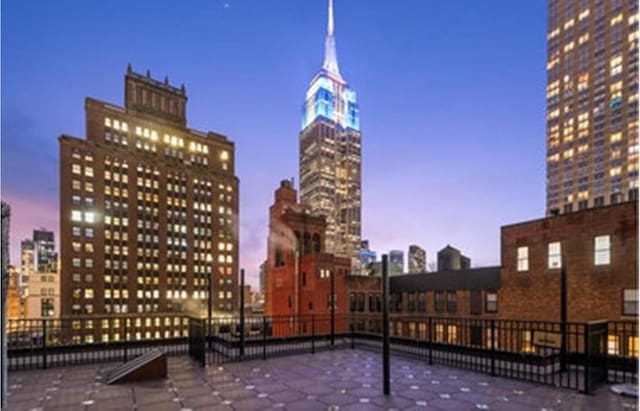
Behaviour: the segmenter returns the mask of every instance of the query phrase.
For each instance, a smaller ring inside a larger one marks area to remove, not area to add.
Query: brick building
[[[76,315],[171,312],[190,310],[206,310],[208,295],[212,295],[214,311],[228,313],[237,310],[238,222],[238,179],[234,174],[234,143],[218,133],[197,131],[187,127],[186,107],[187,97],[185,88],[170,85],[168,79],[161,81],[134,72],[129,65],[124,79],[125,105],[121,107],[91,98],[85,99],[86,119],[86,140],[64,135],[60,137],[61,312],[63,316]]]
[[[637,318],[638,260],[638,227],[637,222],[638,204],[634,201],[504,226],[501,231],[502,279],[498,295],[500,302],[499,317],[510,319],[560,321],[560,296],[561,270],[565,269],[567,280],[568,322],[583,322],[601,319],[616,320]]]
[[[351,267],[351,259],[344,257],[337,257],[325,251],[326,217],[312,214],[307,206],[298,203],[297,194],[291,181],[283,180],[275,193],[275,202],[270,208],[269,225],[268,254],[265,266],[265,314],[269,316],[283,316],[328,315],[331,310],[331,299],[332,279],[335,285],[335,294],[339,296],[344,295],[345,278]],[[346,303],[338,296],[334,312],[341,314],[345,312]],[[279,332],[282,334],[294,331],[280,328]]]

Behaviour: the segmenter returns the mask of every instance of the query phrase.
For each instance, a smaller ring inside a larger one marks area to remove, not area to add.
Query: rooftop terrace
[[[106,373],[121,363],[109,363],[73,366],[43,370],[16,371],[9,373],[9,410],[197,410],[251,410],[274,409],[313,411],[318,410],[424,409],[435,410],[574,410],[611,410],[636,409],[636,400],[615,395],[603,386],[592,395],[584,395],[575,391],[499,377],[436,365],[429,365],[424,361],[395,356],[391,357],[392,395],[386,398],[382,395],[381,358],[379,353],[356,348],[233,363],[203,368],[186,356],[168,357],[168,379],[154,382],[117,385],[104,385]]]

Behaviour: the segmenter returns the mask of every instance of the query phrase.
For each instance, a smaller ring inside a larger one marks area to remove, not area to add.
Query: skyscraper
[[[409,245],[408,266],[409,264],[408,272],[411,274],[422,273],[426,272],[426,254],[425,250],[421,247],[417,245]]]
[[[302,126],[300,134],[299,168],[301,202],[310,206],[312,213],[325,216],[327,221],[326,242],[326,252],[351,258],[351,272],[359,273],[360,261],[359,257],[361,233],[361,138],[358,106],[355,91],[351,89],[339,71],[337,59],[334,32],[333,1],[329,0],[327,35],[325,45],[325,55],[323,67],[311,80],[302,111]]]
[[[404,252],[400,250],[391,250],[389,253],[389,275],[400,275],[404,273]]]
[[[61,315],[195,311],[205,312],[210,294],[214,310],[228,313],[237,309],[238,223],[238,179],[234,174],[234,143],[221,134],[194,130],[187,127],[186,107],[187,97],[185,88],[172,86],[166,77],[163,82],[152,78],[149,71],[144,75],[135,73],[129,65],[124,79],[126,104],[122,107],[90,98],[85,99],[86,119],[86,140],[64,135],[60,137],[61,243]]]
[[[638,199],[638,1],[606,0],[550,0],[548,4],[547,119],[547,214],[552,215]]]
[[[35,248],[34,243],[31,239],[26,239],[21,242],[21,257],[20,274],[19,283],[20,293],[23,298],[28,295],[30,278],[32,277],[35,269]]]
[[[33,243],[35,250],[35,262],[36,264],[35,269],[39,272],[57,272],[57,253],[55,252],[54,233],[44,228],[33,230]]]
[[[10,262],[9,253],[9,241],[10,225],[11,207],[3,201],[1,203],[1,247],[1,260],[2,276],[7,272]]]

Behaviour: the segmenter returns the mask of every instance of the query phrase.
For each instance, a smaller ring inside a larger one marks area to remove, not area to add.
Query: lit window
[[[621,141],[622,137],[622,133],[620,132],[619,132],[612,134],[610,137],[610,142],[613,143],[619,141]]]
[[[220,159],[224,161],[228,160],[229,159],[229,155],[228,151],[224,150],[220,152]]]
[[[622,13],[620,13],[612,18],[610,22],[611,26],[615,25],[623,21],[623,17]]]
[[[559,242],[548,243],[548,269],[559,268],[562,266],[561,259],[561,243]]]
[[[517,271],[521,271],[520,272],[529,270],[528,251],[528,247],[524,246],[522,247],[518,247],[517,250]]]
[[[597,236],[594,241],[595,245],[594,256],[594,261],[595,265],[606,265],[610,264],[610,235],[605,235],[603,236]]]
[[[485,296],[486,297],[485,306],[485,311],[488,313],[493,313],[497,312],[497,292],[487,292]]]
[[[78,164],[72,164],[72,173],[75,174],[81,174],[81,166]]]
[[[93,212],[85,212],[85,222],[90,223],[94,223],[95,217],[95,216]]]
[[[89,177],[93,177],[94,176],[94,172],[92,167],[85,167],[85,176]]]
[[[627,356],[632,357],[636,357],[637,359],[639,352],[639,340],[638,336],[628,336],[627,355]]]
[[[522,331],[522,351],[528,353],[535,352],[535,349],[533,345],[531,340],[532,332],[529,330],[526,330]]]
[[[448,325],[447,328],[447,343],[448,343],[452,344],[457,342],[457,327],[454,325]]]
[[[71,219],[75,222],[81,222],[82,220],[82,212],[78,210],[72,210]]]
[[[113,128],[116,130],[120,130],[120,124],[119,120],[113,120]]]
[[[619,339],[617,335],[613,335],[609,334],[607,340],[607,353],[610,355],[619,355],[620,352],[619,347]]]
[[[106,117],[105,117],[104,121],[104,125],[107,127],[111,127],[111,119]]]
[[[638,289],[623,289],[623,315],[638,315]]]

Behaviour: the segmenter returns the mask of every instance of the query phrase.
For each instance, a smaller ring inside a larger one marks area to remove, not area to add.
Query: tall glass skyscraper
[[[638,2],[629,0],[549,0],[547,80],[547,215],[554,215],[638,199]]]
[[[323,215],[327,217],[326,251],[337,255],[350,257],[352,261],[352,271],[357,274],[360,268],[359,257],[361,234],[361,137],[358,106],[355,91],[351,89],[340,73],[338,66],[334,33],[333,1],[329,0],[327,34],[325,46],[325,55],[323,67],[311,80],[302,111],[302,124],[300,136],[300,194],[302,203],[309,204],[313,213]]]

